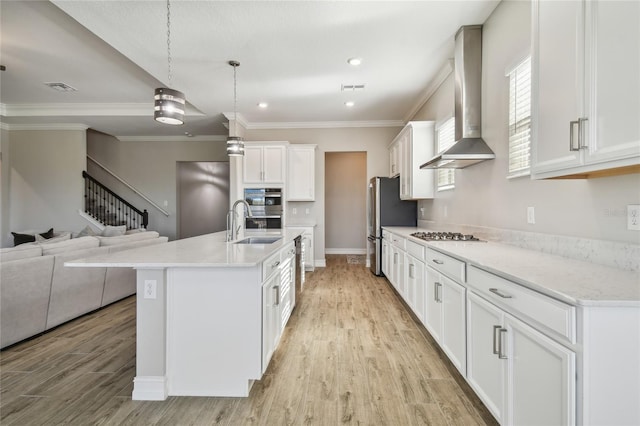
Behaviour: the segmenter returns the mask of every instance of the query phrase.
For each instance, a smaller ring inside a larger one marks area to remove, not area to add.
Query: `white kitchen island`
[[[71,267],[127,267],[137,269],[137,318],[136,371],[132,400],[165,400],[169,395],[188,396],[248,396],[253,381],[262,377],[295,303],[295,248],[293,242],[301,233],[292,229],[273,234],[261,232],[259,236],[282,236],[279,241],[269,244],[238,244],[225,242],[225,232],[211,234],[174,241],[166,244],[125,251],[65,263]]]

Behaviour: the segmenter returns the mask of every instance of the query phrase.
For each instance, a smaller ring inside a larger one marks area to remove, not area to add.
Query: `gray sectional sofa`
[[[23,244],[12,248],[0,249],[0,349],[40,333],[89,312],[136,293],[136,275],[134,269],[120,268],[70,268],[63,265],[67,261],[155,244],[166,243],[169,238],[161,237],[156,231],[146,231],[132,234],[110,237],[88,236],[60,241]]]

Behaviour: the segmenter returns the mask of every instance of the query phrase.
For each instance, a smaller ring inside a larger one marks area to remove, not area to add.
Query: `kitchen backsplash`
[[[554,235],[513,230],[454,224],[444,224],[431,221],[418,220],[419,227],[437,231],[452,230],[466,234],[472,234],[480,239],[512,245],[523,248],[612,267],[625,270],[640,271],[640,245],[622,242],[599,240],[559,235]]]

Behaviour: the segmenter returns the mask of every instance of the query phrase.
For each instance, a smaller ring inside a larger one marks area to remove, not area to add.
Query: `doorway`
[[[367,162],[366,152],[325,152],[325,253],[330,254],[366,254],[366,243],[367,239],[366,230]]]
[[[181,239],[226,230],[226,215],[229,209],[229,162],[177,162],[176,170],[177,182],[177,210],[178,216],[177,237]]]

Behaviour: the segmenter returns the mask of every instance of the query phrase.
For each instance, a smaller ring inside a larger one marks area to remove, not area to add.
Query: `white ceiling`
[[[233,68],[226,63],[238,59],[238,114],[248,128],[398,125],[410,118],[425,100],[425,93],[453,53],[453,38],[459,26],[483,23],[499,2],[494,0],[454,1],[171,1],[171,24],[172,88],[183,91],[190,105],[184,126],[169,126],[153,122],[153,90],[167,84],[167,9],[165,0],[129,1],[0,1],[1,30],[0,63],[8,68],[0,74],[0,119],[9,128],[33,125],[78,123],[118,137],[134,136],[226,135],[224,112],[233,112]],[[62,82],[79,89],[75,92],[56,92],[42,83]],[[341,92],[341,84],[366,84],[365,91],[353,93]],[[350,57],[362,57],[363,64],[355,68],[346,63]],[[266,110],[256,106],[261,100],[270,103]],[[344,107],[347,99],[356,102],[353,108]]]

